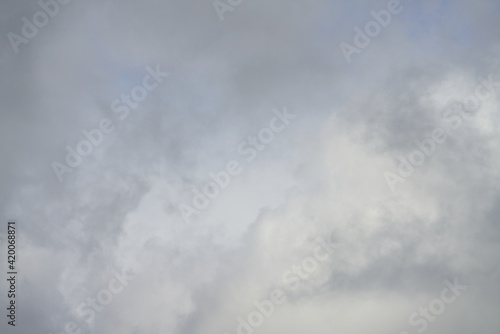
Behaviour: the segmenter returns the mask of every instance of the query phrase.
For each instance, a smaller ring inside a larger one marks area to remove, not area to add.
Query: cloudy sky
[[[117,1],[109,0],[3,0],[0,5],[0,149],[1,291],[1,333],[245,334],[326,333],[442,334],[499,333],[500,265],[500,130],[500,2],[493,0],[369,0],[265,0]],[[17,221],[16,327],[7,324],[7,221]]]

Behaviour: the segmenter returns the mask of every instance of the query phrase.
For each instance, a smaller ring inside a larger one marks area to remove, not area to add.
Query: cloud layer
[[[356,46],[356,26],[362,31],[392,1],[225,1],[218,13],[212,1],[54,1],[4,1],[0,6],[1,123],[0,220],[18,223],[19,309],[16,329],[0,321],[1,332],[60,333],[73,321],[75,333],[238,333],[239,316],[247,322],[256,305],[279,288],[287,297],[254,333],[418,333],[421,310],[440,297],[448,279],[468,287],[424,328],[426,333],[498,333],[499,296],[500,186],[499,121],[500,91],[498,3],[491,1],[400,1],[400,12],[347,62],[340,43]],[[332,244],[335,252],[293,290],[283,275],[313,256],[319,239]],[[80,305],[98,297],[121,272],[135,272],[135,276],[90,322]],[[67,166],[68,146],[78,154],[78,143],[87,139],[83,132],[98,129],[105,118],[115,127],[75,167]],[[150,67],[170,74],[142,100],[134,99]],[[29,39],[24,34],[47,2],[53,12]],[[295,117],[280,131],[273,131],[272,120],[283,109]],[[426,154],[421,146],[438,128],[445,138]],[[209,175],[225,170],[231,178],[223,187]],[[69,167],[60,180],[54,171],[53,161]],[[180,207],[187,204],[196,211],[186,223]],[[210,199],[203,187],[213,181],[219,192]],[[117,99],[129,111],[125,119],[112,103]],[[209,199],[209,204],[198,209],[192,201],[197,197]],[[242,169],[234,175],[226,170],[232,160]],[[412,153],[420,149],[422,161],[411,163]],[[391,188],[386,173],[399,177]],[[10,32],[24,40],[16,44]]]

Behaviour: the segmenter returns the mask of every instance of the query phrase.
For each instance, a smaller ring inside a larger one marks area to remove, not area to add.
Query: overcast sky
[[[306,1],[286,0],[95,1],[3,0],[0,5],[0,169],[1,277],[7,272],[7,220],[17,221],[18,283],[16,327],[7,325],[7,281],[0,282],[0,332],[58,334],[65,331],[82,334],[237,334],[273,334],[326,333],[366,334],[370,333],[497,334],[500,329],[500,261],[500,113],[500,1],[400,0],[322,0]],[[277,288],[287,298],[256,329],[240,323],[257,310],[254,302],[268,299]],[[81,306],[90,298],[105,299],[118,273],[133,273],[107,305]],[[293,290],[288,269],[312,261],[317,265]],[[458,281],[461,288],[453,302],[442,304],[442,291]],[[439,312],[426,319],[420,312],[432,304]]]

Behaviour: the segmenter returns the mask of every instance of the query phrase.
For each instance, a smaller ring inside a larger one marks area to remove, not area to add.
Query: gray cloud
[[[296,333],[311,330],[320,333],[417,332],[407,318],[441,294],[445,280],[457,278],[469,288],[431,324],[425,333],[496,332],[500,326],[493,313],[498,309],[499,194],[498,171],[498,91],[446,138],[392,193],[383,175],[387,171],[397,173],[400,156],[407,158],[434,129],[444,126],[442,114],[474,92],[482,77],[500,81],[498,21],[499,4],[489,1],[401,1],[404,9],[348,64],[338,44],[353,43],[355,26],[362,27],[373,18],[369,13],[387,8],[387,1],[244,1],[220,20],[211,1],[172,2],[72,1],[64,6],[16,53],[9,42],[8,33],[22,34],[23,16],[30,20],[40,8],[36,1],[4,1],[0,6],[0,94],[1,108],[0,220],[16,219],[19,226],[19,302],[17,329],[0,322],[1,332],[60,333],[67,322],[75,321],[85,333],[236,333],[237,318],[253,312],[253,303],[268,297],[274,288],[287,289],[281,274],[311,254],[315,238],[336,235],[336,253],[271,315],[255,333]],[[242,169],[190,225],[184,222],[178,209],[210,180],[209,172],[223,170],[231,159],[241,163]],[[138,275],[89,325],[77,306],[107,286],[111,268],[136,270]],[[116,128],[59,183],[50,163],[65,162],[67,144],[74,149],[84,139],[83,130],[97,129],[102,118],[110,119]],[[171,75],[122,121],[112,110],[112,102],[142,83],[148,65]],[[297,117],[248,163],[237,146],[269,125],[273,110],[285,107]]]

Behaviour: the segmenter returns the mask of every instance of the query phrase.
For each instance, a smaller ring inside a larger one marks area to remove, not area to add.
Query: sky
[[[0,5],[0,229],[0,287],[0,333],[137,334],[264,334],[335,333],[434,334],[499,333],[500,173],[500,113],[500,2],[492,0],[467,1],[431,0],[310,0],[193,0],[189,1],[3,0]],[[9,324],[8,269],[8,222],[16,222],[16,325]]]

